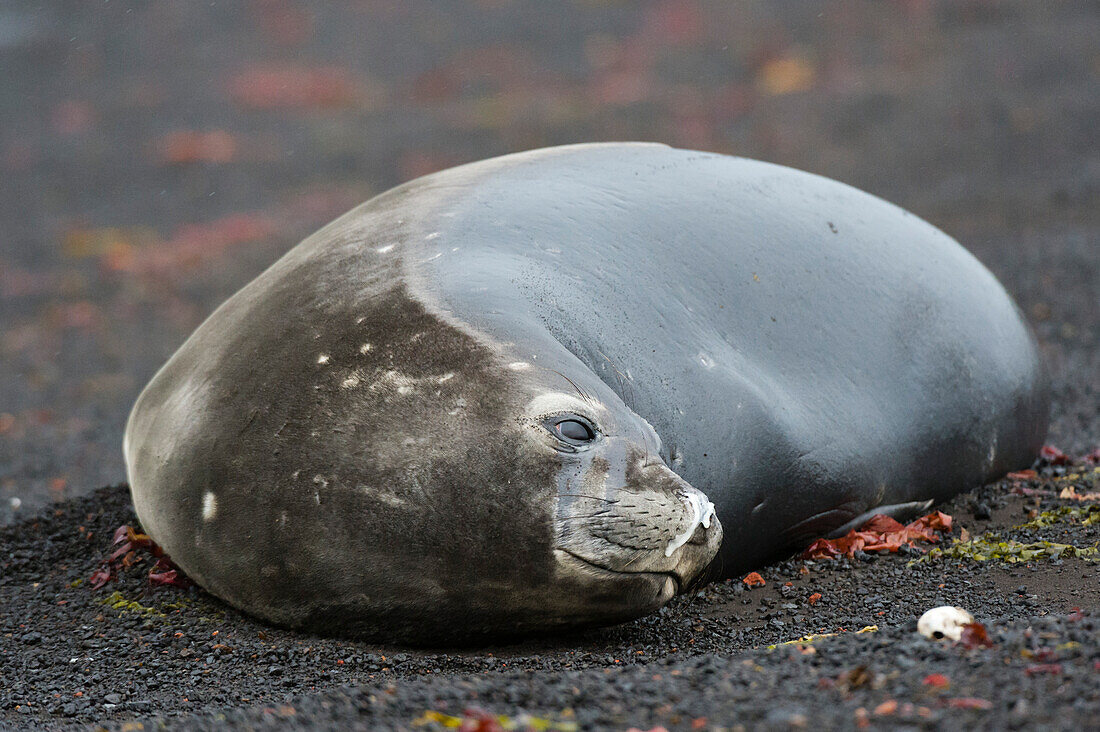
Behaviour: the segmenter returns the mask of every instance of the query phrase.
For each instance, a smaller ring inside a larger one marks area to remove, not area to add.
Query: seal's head
[[[367,297],[347,297],[363,284],[356,269],[313,256],[308,249],[277,264],[210,317],[157,375],[139,399],[127,429],[126,452],[135,506],[144,529],[205,589],[247,612],[284,625],[325,632],[413,642],[431,642],[622,621],[656,610],[700,574],[718,550],[722,532],[708,499],[683,481],[659,459],[654,431],[588,370],[565,377],[564,372],[522,360],[431,311],[399,285],[379,286]]]
[[[711,501],[669,469],[659,456],[659,441],[651,426],[604,389],[579,386],[579,379],[562,376],[573,387],[571,391],[543,390],[524,409],[526,428],[536,450],[554,450],[558,464],[554,474],[554,547],[557,575],[587,584],[612,588],[617,601],[608,603],[608,610],[615,606],[655,609],[695,579],[713,557],[721,541],[721,530]]]

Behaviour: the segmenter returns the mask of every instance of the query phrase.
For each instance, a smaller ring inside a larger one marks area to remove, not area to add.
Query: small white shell
[[[974,622],[972,615],[962,608],[949,606],[942,606],[926,611],[917,622],[917,629],[920,634],[929,639],[938,640],[947,638],[955,641],[959,640],[964,626]]]

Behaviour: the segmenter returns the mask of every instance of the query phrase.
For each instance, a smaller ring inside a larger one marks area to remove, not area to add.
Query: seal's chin
[[[572,565],[576,569],[575,563],[581,565],[589,572],[594,571],[598,575],[604,576],[610,579],[633,578],[646,578],[663,585],[671,586],[672,592],[670,597],[680,593],[680,590],[694,578],[686,578],[675,571],[648,571],[642,570],[634,571],[613,569],[587,559],[576,554],[567,549],[559,548],[555,550],[558,556],[558,561]]]
[[[707,526],[696,525],[689,539],[677,540],[679,534],[670,529],[662,533],[662,540],[648,547],[639,547],[641,540],[633,541],[634,546],[609,541],[601,535],[600,526],[577,527],[555,547],[556,573],[561,587],[568,587],[571,598],[562,600],[585,608],[589,616],[599,616],[608,621],[623,621],[652,612],[692,586],[700,579],[717,552],[722,538],[721,526],[715,517]],[[628,533],[638,537],[643,531],[636,528]],[[673,541],[673,551],[667,551],[668,541]],[[627,538],[620,536],[620,542],[631,542]],[[675,528],[684,526],[682,521]]]
[[[626,588],[647,587],[643,594],[660,595],[661,604],[691,585],[704,571],[718,552],[723,532],[712,505],[705,495],[684,482],[664,465],[650,466],[643,482],[639,481],[614,493],[614,499],[573,494],[559,512],[555,550],[559,578],[582,582],[586,592],[606,595],[600,584],[622,586],[627,603],[641,600]]]
[[[682,591],[691,578],[686,578],[673,571],[626,571],[610,569],[583,558],[566,549],[554,549],[559,572],[569,577],[573,582],[592,589],[594,594],[602,597],[605,614],[626,619],[650,612],[662,606]]]

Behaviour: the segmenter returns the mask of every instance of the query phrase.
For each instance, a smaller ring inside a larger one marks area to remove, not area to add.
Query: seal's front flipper
[[[853,529],[857,529],[874,516],[880,514],[888,516],[902,522],[906,522],[915,518],[932,506],[934,500],[930,499],[925,501],[920,501],[874,507],[849,521],[827,535],[830,540],[844,535]]]

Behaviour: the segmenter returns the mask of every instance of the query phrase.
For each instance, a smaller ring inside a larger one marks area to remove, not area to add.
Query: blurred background
[[[305,236],[344,210],[398,183],[455,164],[539,146],[599,140],[643,140],[764,159],[839,179],[906,207],[954,235],[1001,278],[1036,329],[1055,376],[1055,420],[1050,441],[1068,450],[1091,449],[1096,441],[1100,273],[1100,4],[1093,1],[891,0],[828,2],[701,0],[423,0],[164,2],[6,0],[0,7],[0,523],[30,515],[41,505],[125,480],[120,438],[130,405],[148,378],[213,308]]]

